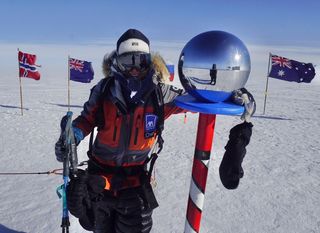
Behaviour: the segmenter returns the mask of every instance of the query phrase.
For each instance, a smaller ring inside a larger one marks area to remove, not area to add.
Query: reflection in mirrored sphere
[[[222,31],[209,31],[200,34],[191,39],[185,46],[180,54],[178,67],[179,77],[183,86],[189,94],[203,101],[216,102],[224,101],[230,97],[232,91],[243,87],[247,81],[249,76],[251,67],[250,56],[248,50],[242,41],[232,34]]]

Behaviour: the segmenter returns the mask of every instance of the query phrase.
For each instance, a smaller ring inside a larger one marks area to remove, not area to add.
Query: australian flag
[[[36,55],[25,53],[24,53],[20,51],[18,52],[19,68],[19,77],[24,77],[31,78],[37,80],[41,79],[40,78],[40,74],[37,69],[38,65],[35,64],[36,60]]]
[[[315,75],[315,71],[314,66],[310,63],[306,63],[300,62],[275,55],[271,55],[272,66],[270,71],[269,76],[270,77],[286,81],[294,82],[298,82],[298,83],[302,82],[309,83],[311,82]]]
[[[86,83],[90,83],[94,76],[94,73],[91,62],[83,61],[85,60],[80,60],[72,58],[69,58],[70,79],[71,80],[78,82]]]

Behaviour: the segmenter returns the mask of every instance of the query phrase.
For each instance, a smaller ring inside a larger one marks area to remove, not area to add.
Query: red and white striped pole
[[[205,114],[199,113],[198,127],[197,132],[196,144],[192,172],[192,176],[189,194],[185,226],[184,233],[199,233],[200,227],[200,223],[202,214],[202,210],[204,202],[204,197],[206,185],[210,156],[213,139],[216,116],[215,114]]]

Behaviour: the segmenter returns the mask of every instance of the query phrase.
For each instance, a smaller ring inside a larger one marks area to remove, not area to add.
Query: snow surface
[[[319,77],[315,78],[311,84],[299,84],[269,79],[269,90],[265,115],[262,116],[269,52],[297,60],[316,63],[320,57],[320,50],[313,48],[264,47],[249,45],[252,62],[252,74],[246,86],[255,96],[257,103],[257,112],[252,121],[254,125],[252,138],[243,164],[245,175],[237,189],[232,191],[225,189],[220,182],[218,171],[230,129],[241,121],[238,116],[217,116],[214,140],[211,157],[200,233],[217,233],[274,233],[310,233],[320,232],[320,157],[319,134],[320,130]],[[59,135],[59,124],[61,117],[67,112],[67,55],[77,58],[93,61],[96,76],[92,83],[86,84],[71,82],[71,108],[75,116],[79,114],[83,104],[89,96],[90,89],[102,76],[100,64],[104,53],[111,51],[115,44],[111,43],[102,45],[27,45],[5,44],[0,45],[2,53],[0,60],[6,60],[8,67],[2,71],[0,82],[0,156],[0,172],[40,172],[61,168],[61,164],[55,160],[54,144]],[[155,191],[160,207],[155,210],[153,215],[154,223],[152,233],[183,233],[197,126],[198,114],[188,114],[187,123],[183,123],[184,115],[176,115],[167,120],[164,133],[165,147],[156,164],[155,176],[157,184]],[[56,187],[63,183],[60,175],[0,175],[0,233],[61,233],[61,201],[56,194]],[[40,81],[22,79],[23,91],[24,115],[20,114],[19,82],[17,76],[16,47],[23,51],[37,54],[42,76]],[[159,42],[153,45],[154,51],[160,52],[166,60],[176,64],[183,44],[179,43]],[[88,143],[86,138],[78,148],[79,160],[85,160]],[[70,233],[84,233],[76,219],[71,218]],[[173,84],[180,86],[177,73]]]

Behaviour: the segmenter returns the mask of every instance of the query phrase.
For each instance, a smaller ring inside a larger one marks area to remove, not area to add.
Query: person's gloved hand
[[[61,131],[60,136],[58,140],[55,145],[55,153],[57,161],[62,162],[63,162],[64,158],[67,148],[66,141],[66,137],[65,130],[68,119],[68,117],[66,114],[61,120],[60,125]],[[72,127],[74,133],[76,145],[78,145],[80,142],[84,137],[82,130],[74,126],[72,126]]]
[[[235,189],[238,187],[240,178],[242,178],[244,174],[243,170],[242,165],[243,160],[246,154],[246,146],[249,144],[252,133],[252,127],[253,127],[252,123],[244,122],[235,126],[230,130],[229,139],[228,143],[225,147],[226,150],[221,163],[219,167],[219,173],[221,181],[225,188],[230,189]]]
[[[68,119],[68,116],[66,115],[64,116],[63,116],[60,122],[60,127],[61,131],[60,136],[58,140],[55,145],[55,153],[57,161],[62,162],[63,162],[66,151],[66,147],[67,147],[66,143],[66,139],[65,130]]]
[[[60,136],[58,140],[55,145],[55,153],[57,161],[62,162],[63,162],[66,151],[65,139],[64,136]]]
[[[241,119],[247,122],[250,122],[250,118],[252,117],[256,110],[256,103],[253,96],[247,89],[243,88],[233,91],[231,98],[231,101],[236,104],[240,105],[244,105],[245,110],[241,117]]]

